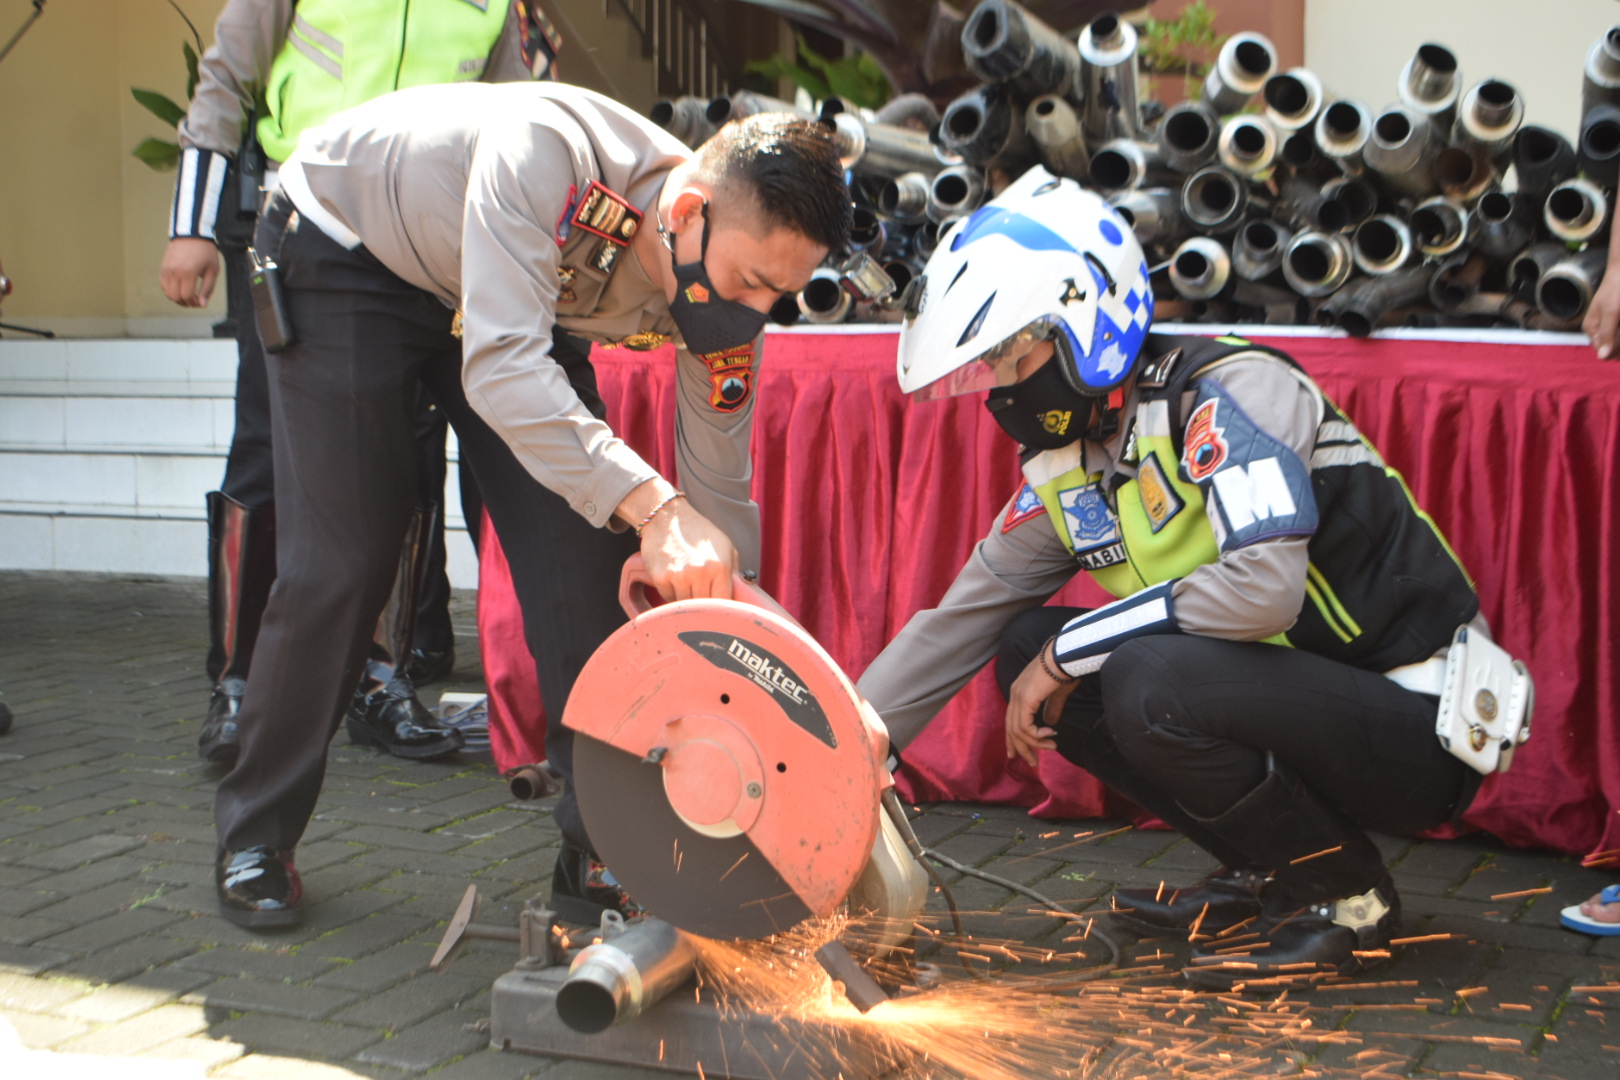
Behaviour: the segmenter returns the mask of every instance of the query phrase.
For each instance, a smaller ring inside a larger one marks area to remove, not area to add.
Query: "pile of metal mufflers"
[[[824,102],[820,118],[834,127],[857,205],[853,253],[772,312],[780,323],[892,319],[942,230],[1036,163],[1104,194],[1132,225],[1152,265],[1158,320],[1337,326],[1359,337],[1381,326],[1499,326],[1577,330],[1603,272],[1620,157],[1620,26],[1595,41],[1586,58],[1578,146],[1551,129],[1524,124],[1525,102],[1513,85],[1496,77],[1466,86],[1453,53],[1439,44],[1422,44],[1398,77],[1398,103],[1375,112],[1360,101],[1335,97],[1304,67],[1281,72],[1272,42],[1255,32],[1227,38],[1195,99],[1169,106],[1138,99],[1138,41],[1133,25],[1112,15],[1097,18],[1071,40],[1009,0],[983,0],[964,23],[961,42],[967,67],[982,83],[937,111],[925,97],[904,94],[873,116]],[[733,116],[794,106],[749,94],[659,102],[652,117],[693,146]]]

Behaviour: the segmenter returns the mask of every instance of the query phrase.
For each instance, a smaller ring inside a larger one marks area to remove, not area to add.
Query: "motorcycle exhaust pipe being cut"
[[[1246,106],[1255,95],[1261,92],[1267,81],[1276,71],[1278,64],[1277,53],[1271,41],[1260,33],[1242,32],[1230,36],[1223,45],[1203,84],[1202,98],[1217,114],[1224,115],[1237,112]]]
[[[1262,117],[1254,115],[1237,115],[1229,118],[1222,126],[1218,142],[1218,156],[1222,165],[1243,177],[1254,177],[1273,166],[1278,150],[1277,134]]]
[[[833,137],[843,167],[861,175],[892,177],[912,172],[931,174],[940,171],[944,166],[927,135],[907,128],[866,123],[853,113],[840,111],[832,119],[835,126]]]
[[[1561,134],[1547,128],[1533,125],[1521,126],[1515,137],[1512,159],[1520,194],[1541,202],[1554,186],[1573,176],[1576,170],[1576,151]]]
[[[1025,114],[1025,126],[1037,149],[1040,158],[1050,173],[1083,182],[1089,176],[1090,156],[1076,113],[1068,102],[1056,94],[1048,94],[1037,98],[1029,104]]]
[[[1224,246],[1214,238],[1198,236],[1189,238],[1175,252],[1170,262],[1169,277],[1177,294],[1189,300],[1210,300],[1224,293],[1232,276],[1231,259]]]
[[[1348,242],[1339,234],[1330,234],[1308,229],[1296,234],[1286,248],[1283,263],[1284,276],[1289,286],[1302,296],[1317,298],[1330,295],[1348,280],[1354,265],[1353,255]]]
[[[1606,103],[1597,105],[1586,113],[1579,138],[1578,168],[1588,180],[1612,189],[1620,177],[1620,106]]]
[[[1397,90],[1401,102],[1407,109],[1425,116],[1442,131],[1449,131],[1454,120],[1461,87],[1456,56],[1448,49],[1433,42],[1421,46],[1404,67],[1398,79]]]
[[[1545,201],[1543,220],[1548,230],[1556,239],[1570,243],[1584,242],[1598,236],[1605,227],[1609,211],[1608,202],[1602,189],[1585,179],[1577,178],[1568,180],[1554,188]]]
[[[1607,248],[1594,247],[1566,257],[1540,276],[1535,289],[1535,304],[1543,314],[1563,326],[1572,328],[1579,325],[1588,308],[1602,278],[1607,259]]]
[[[963,165],[947,168],[934,177],[925,214],[930,221],[941,224],[966,215],[978,208],[985,195],[984,177],[980,171],[969,166]]]
[[[1232,270],[1243,280],[1258,282],[1274,277],[1281,268],[1285,250],[1293,235],[1288,228],[1272,220],[1256,219],[1245,223],[1238,233],[1232,249]]]
[[[676,99],[660,99],[652,106],[649,115],[653,122],[664,128],[689,147],[695,148],[715,133],[718,128],[707,119],[708,102],[694,96],[684,96]]]
[[[1119,138],[1138,138],[1140,131],[1137,68],[1137,34],[1134,27],[1111,13],[1096,19],[1081,31],[1078,41],[1084,99],[1082,110],[1082,127],[1085,137],[1094,143]]]
[[[1398,106],[1386,110],[1374,120],[1372,131],[1363,151],[1364,162],[1388,186],[1407,195],[1422,197],[1434,194],[1438,187],[1433,171],[1434,162],[1442,148],[1427,118],[1414,110]]]
[[[1167,110],[1159,126],[1158,141],[1163,160],[1170,168],[1180,173],[1191,173],[1215,160],[1217,155],[1220,121],[1215,112],[1202,102],[1180,102]]]
[[[1389,275],[1404,268],[1420,257],[1407,224],[1394,215],[1377,215],[1361,223],[1352,234],[1351,245],[1356,266],[1366,274],[1373,276]]]
[[[1011,0],[985,0],[976,6],[963,24],[961,42],[964,59],[970,72],[986,83],[1009,84],[1016,95],[1025,99],[1053,92],[1079,105],[1081,98],[1080,56],[1076,44]]]
[[[1179,242],[1186,226],[1181,213],[1181,192],[1165,188],[1148,188],[1123,192],[1110,197],[1109,201],[1132,228],[1139,243],[1146,247],[1156,244],[1167,245]]]
[[[1620,104],[1620,27],[1615,27],[1604,34],[1595,41],[1589,50],[1585,61],[1581,108],[1583,117],[1597,105],[1605,103]]]
[[[1326,106],[1316,120],[1314,134],[1320,153],[1348,175],[1356,175],[1363,171],[1362,154],[1372,134],[1372,115],[1360,102],[1342,98]]]
[[[692,977],[697,949],[691,937],[663,920],[650,916],[582,950],[571,962],[569,974],[556,994],[557,1015],[570,1029],[589,1034],[595,1034],[639,1015]]]
[[[925,220],[931,186],[930,177],[922,172],[909,172],[901,175],[887,182],[878,194],[878,207],[883,214],[900,224],[915,224]]]
[[[1247,183],[1242,177],[1221,165],[1211,165],[1200,170],[1188,178],[1181,191],[1181,213],[1196,231],[1215,234],[1233,231],[1239,226],[1252,202]]]
[[[1308,129],[1315,123],[1325,98],[1323,86],[1318,76],[1308,69],[1297,67],[1287,72],[1273,75],[1266,81],[1262,94],[1266,105],[1265,118],[1277,131],[1285,133]]]
[[[1012,168],[1033,157],[1032,147],[1023,122],[1023,109],[1014,107],[1014,100],[1006,88],[997,84],[980,86],[961,95],[947,106],[940,124],[940,140],[945,149],[967,163],[985,168],[999,167]]]
[[[1523,120],[1525,106],[1522,98],[1512,85],[1498,79],[1487,79],[1469,88],[1460,101],[1452,139],[1461,145],[1471,142],[1480,145],[1494,161],[1511,152],[1513,138]]]
[[[1468,227],[1468,211],[1446,198],[1437,196],[1417,205],[1410,214],[1408,224],[1421,252],[1427,257],[1435,258],[1450,255],[1459,249],[1467,239]]]

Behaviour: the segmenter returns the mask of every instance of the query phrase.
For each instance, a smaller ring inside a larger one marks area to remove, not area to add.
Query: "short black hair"
[[[727,123],[698,149],[696,175],[730,200],[742,195],[767,229],[787,228],[836,253],[846,248],[853,221],[852,201],[838,152],[826,126],[788,113],[761,113]]]

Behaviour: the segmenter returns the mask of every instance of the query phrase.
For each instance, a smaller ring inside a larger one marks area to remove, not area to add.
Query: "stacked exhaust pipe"
[[[959,23],[965,69],[980,82],[943,105],[912,93],[873,113],[833,98],[818,113],[834,137],[858,212],[848,261],[830,262],[803,291],[775,306],[772,319],[824,322],[903,317],[901,297],[946,233],[1035,163],[1103,194],[1145,249],[1165,318],[1321,320],[1359,335],[1382,325],[1497,324],[1568,328],[1585,308],[1601,276],[1613,188],[1620,185],[1620,25],[1598,37],[1584,55],[1581,116],[1576,139],[1526,122],[1527,104],[1510,78],[1464,80],[1458,55],[1438,42],[1425,42],[1404,60],[1389,106],[1374,114],[1361,102],[1332,94],[1308,68],[1280,69],[1277,51],[1262,35],[1237,32],[1224,41],[1195,98],[1166,108],[1138,97],[1137,30],[1115,13],[1055,30],[1014,0],[980,0]],[[796,111],[789,102],[740,91],[705,102],[685,97],[659,101],[653,115],[690,145],[698,145],[719,123],[769,110]]]

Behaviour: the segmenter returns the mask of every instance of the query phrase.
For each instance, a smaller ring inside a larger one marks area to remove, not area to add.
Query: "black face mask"
[[[1060,358],[1055,357],[1033,374],[1020,382],[992,390],[984,404],[1000,427],[1021,444],[1037,450],[1051,450],[1063,447],[1090,433],[1085,431],[1098,399],[1079,394],[1064,380],[1060,367]]]
[[[699,261],[685,264],[674,262],[673,269],[677,285],[676,295],[670,306],[670,312],[689,351],[700,356],[709,356],[750,344],[764,329],[768,315],[738,301],[723,299],[709,278],[704,261],[709,240],[709,221],[705,202],[702,212],[704,219]],[[659,221],[658,229],[660,237],[674,259],[673,235]]]

